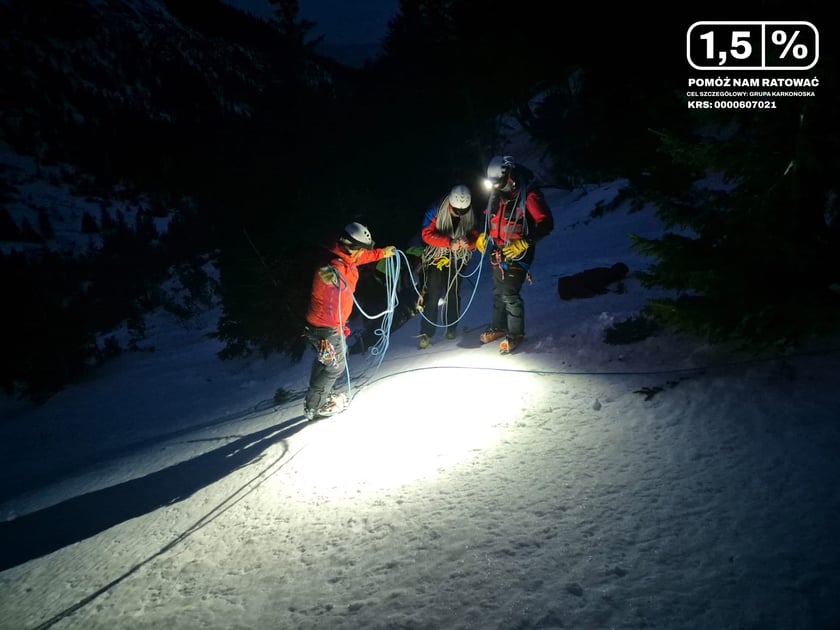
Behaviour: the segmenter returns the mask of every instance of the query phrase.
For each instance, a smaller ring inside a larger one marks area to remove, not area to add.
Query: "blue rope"
[[[375,317],[382,316],[382,325],[373,332],[380,338],[370,350],[372,356],[380,356],[377,365],[377,370],[381,366],[390,343],[390,335],[394,314],[399,304],[398,285],[401,269],[401,260],[400,255],[406,255],[398,249],[396,255],[385,259],[385,278],[387,309]]]
[[[407,258],[404,252],[396,249],[396,255],[385,259],[385,277],[387,305],[386,310],[374,315],[368,314],[362,307],[354,295],[352,296],[355,306],[363,316],[369,319],[375,319],[382,317],[382,325],[373,332],[380,338],[370,350],[373,356],[379,356],[379,361],[376,367],[377,371],[381,365],[390,343],[390,334],[394,314],[399,303],[398,292],[398,282],[401,270],[401,261],[400,256]],[[340,335],[342,351],[344,357],[345,371],[349,400],[353,399],[350,370],[349,369],[349,354],[346,339],[343,334]],[[332,269],[339,285],[347,286],[347,282],[336,270]],[[338,312],[341,313],[341,291],[339,291],[338,302]]]
[[[381,325],[373,332],[379,339],[370,349],[371,355],[377,357],[376,372],[381,366],[390,344],[390,336],[394,315],[399,304],[399,296],[398,292],[403,260],[405,261],[409,276],[416,295],[421,296],[417,280],[414,276],[406,253],[398,249],[394,256],[384,259],[385,269],[386,309],[376,314],[369,314],[362,307],[354,295],[353,300],[358,310],[365,318],[373,320],[382,317]],[[469,278],[474,275],[478,274],[469,299],[463,311],[457,321],[461,320],[469,309],[475,297],[479,283],[485,255],[483,252],[475,270],[469,274],[461,277]],[[346,341],[342,336],[342,343],[345,359],[345,369],[348,391],[348,397],[352,400],[351,380]]]
[[[390,343],[390,334],[394,314],[399,303],[398,294],[398,281],[400,276],[401,266],[400,254],[405,257],[403,251],[397,250],[396,255],[385,259],[386,309],[377,314],[371,315],[364,310],[354,295],[353,300],[356,307],[363,316],[368,319],[376,319],[382,316],[382,323],[374,332],[379,338],[375,345],[371,347],[370,351],[372,356],[380,356],[376,368],[377,372],[381,365]],[[349,400],[353,398],[346,341],[342,338],[345,360],[345,369]]]

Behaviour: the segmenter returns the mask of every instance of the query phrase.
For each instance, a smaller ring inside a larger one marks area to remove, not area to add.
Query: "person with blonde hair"
[[[430,345],[438,327],[444,328],[446,338],[453,339],[457,333],[457,322],[461,316],[460,303],[460,284],[461,274],[469,262],[478,234],[475,214],[472,209],[471,192],[467,186],[458,184],[424,215],[421,237],[425,245],[422,256],[423,287],[418,305],[422,308],[418,348],[425,349]]]

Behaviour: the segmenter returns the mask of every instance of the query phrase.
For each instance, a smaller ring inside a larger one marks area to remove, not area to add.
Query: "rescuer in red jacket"
[[[395,255],[396,247],[375,248],[369,229],[360,223],[347,224],[342,234],[327,249],[327,262],[319,267],[314,274],[310,302],[306,317],[305,335],[317,354],[312,366],[309,384],[304,403],[304,415],[308,420],[333,415],[343,410],[349,403],[346,394],[337,394],[332,391],[335,382],[345,369],[346,355],[345,338],[351,333],[347,324],[354,305],[354,295],[359,278],[358,266],[375,262]]]
[[[458,184],[439,202],[429,209],[424,216],[421,237],[425,245],[422,256],[423,284],[419,305],[423,306],[418,347],[422,349],[429,347],[438,327],[444,327],[446,338],[455,339],[457,322],[461,316],[460,299],[460,280],[470,260],[478,233],[475,227],[476,220],[471,203],[471,192],[467,186]],[[442,326],[437,324],[442,319]]]
[[[553,215],[540,189],[535,185],[533,173],[526,167],[516,164],[512,156],[495,156],[488,165],[486,185],[490,190],[485,231],[477,238],[476,247],[482,254],[488,252],[493,274],[493,309],[490,327],[480,335],[481,344],[501,339],[500,352],[509,353],[521,343],[525,334],[525,307],[521,292],[535,255],[535,244],[550,233],[554,226]]]

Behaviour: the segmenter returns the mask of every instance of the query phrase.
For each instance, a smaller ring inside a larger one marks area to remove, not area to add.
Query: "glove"
[[[468,243],[462,238],[453,239],[450,240],[450,248],[453,252],[457,252],[459,250],[468,248]]]
[[[389,258],[395,255],[396,253],[396,247],[392,245],[391,246],[387,246],[383,248],[383,258]]]
[[[338,278],[337,274],[333,268],[329,266],[325,266],[318,269],[318,274],[323,282],[328,285],[338,285]]]
[[[515,259],[521,256],[529,248],[529,243],[523,239],[512,240],[512,242],[502,249],[502,253],[506,259]]]
[[[483,233],[478,236],[476,243],[476,247],[478,251],[482,254],[484,254],[488,244],[492,245],[492,239],[488,239],[486,235]]]

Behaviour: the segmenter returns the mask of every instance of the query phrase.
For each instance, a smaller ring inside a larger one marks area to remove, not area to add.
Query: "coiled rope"
[[[382,318],[381,324],[374,332],[380,338],[370,349],[371,356],[380,356],[376,368],[377,372],[381,365],[390,343],[390,333],[393,321],[393,317],[399,304],[398,289],[398,283],[401,271],[401,257],[408,259],[403,251],[396,250],[395,255],[384,259],[385,265],[386,309],[373,315],[366,312],[353,294],[353,300],[358,311],[366,318],[372,320]],[[345,371],[348,391],[348,399],[352,400],[353,396],[346,340],[342,335],[342,350],[344,354]],[[340,299],[339,293],[339,312],[341,312]]]
[[[382,318],[380,326],[373,331],[378,338],[377,342],[370,348],[370,354],[378,359],[373,377],[381,366],[390,345],[390,335],[394,316],[400,303],[398,289],[404,260],[408,277],[417,296],[421,296],[418,279],[414,277],[408,257],[404,251],[397,249],[395,255],[384,259],[385,267],[384,271],[386,296],[386,308],[381,312],[374,314],[367,313],[353,294],[353,301],[361,316],[371,320]],[[475,269],[468,274],[462,274],[459,268],[458,273],[464,278],[469,279],[476,276],[469,299],[455,323],[460,322],[469,310],[476,296],[482,271],[485,253],[481,253],[480,259]],[[348,397],[351,401],[353,397],[346,340],[342,335],[342,349],[345,359],[345,372],[348,390]],[[437,326],[437,322],[432,322],[420,311],[421,316]],[[344,278],[338,278],[341,283]],[[341,307],[339,302],[339,313]]]

